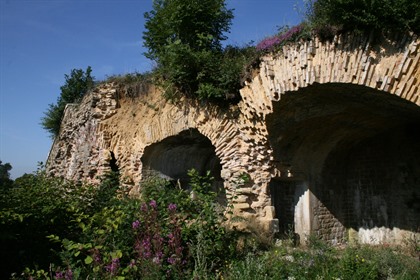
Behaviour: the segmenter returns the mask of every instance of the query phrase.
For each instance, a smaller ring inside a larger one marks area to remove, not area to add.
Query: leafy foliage
[[[72,69],[70,75],[65,74],[65,79],[66,81],[64,85],[60,87],[61,93],[58,99],[56,104],[49,104],[49,107],[45,113],[44,111],[44,116],[41,120],[41,124],[43,128],[49,132],[52,138],[54,138],[58,135],[60,128],[61,122],[64,114],[65,106],[70,103],[76,103],[80,102],[82,98],[87,92],[94,84],[94,79],[91,75],[92,70],[90,66],[88,66],[85,72],[81,69]]]
[[[72,239],[78,237],[82,231],[80,225],[80,213],[92,216],[99,207],[110,203],[115,193],[106,195],[97,193],[102,187],[96,188],[89,186],[80,187],[80,185],[58,178],[51,178],[47,176],[42,168],[35,174],[26,174],[15,180],[12,187],[3,192],[0,201],[0,222],[1,228],[0,245],[3,249],[0,263],[5,266],[1,271],[1,278],[5,280],[7,273],[20,271],[26,266],[33,266],[48,267],[49,263],[58,261],[57,255],[52,254],[51,250],[60,250],[60,245],[49,240],[46,236],[58,234],[64,238]]]
[[[240,76],[248,60],[247,56],[250,50],[247,46],[242,49],[230,46],[223,49],[221,43],[226,38],[225,33],[229,31],[233,15],[232,10],[227,9],[224,0],[205,0],[201,1],[187,0],[161,0],[154,1],[153,10],[145,15],[146,20],[144,36],[144,46],[148,48],[147,57],[156,61],[157,65],[156,73],[158,81],[165,90],[165,96],[171,100],[175,100],[182,95],[207,100],[237,100],[240,83]]]
[[[365,246],[352,246],[342,249],[334,248],[320,241],[311,244],[306,248],[298,248],[283,246],[275,247],[268,251],[260,251],[258,255],[253,254],[249,254],[244,258],[231,262],[223,275],[223,279],[303,279],[340,279],[344,280],[367,279],[417,279],[420,272],[418,264],[418,260],[402,255],[395,251],[388,248]]]
[[[191,169],[191,186],[194,193],[194,198],[185,191],[174,187],[165,181],[155,178],[143,186],[142,199],[125,197],[118,189],[118,174],[112,173],[102,179],[102,184],[98,187],[81,186],[58,178],[48,178],[43,171],[18,178],[13,188],[7,192],[1,202],[0,219],[2,226],[1,244],[8,254],[2,257],[2,263],[14,264],[3,272],[20,271],[27,266],[21,275],[16,274],[13,279],[25,279],[32,277],[43,279],[84,279],[93,277],[99,279],[184,279],[195,273],[199,279],[204,274],[211,273],[230,258],[234,257],[235,236],[222,226],[223,214],[216,210],[215,200],[216,194],[211,191],[212,179],[208,173],[202,176]],[[24,254],[26,258],[20,258],[20,252]]]
[[[96,188],[74,184],[58,178],[47,178],[42,170],[35,174],[28,174],[16,180],[12,188],[8,189],[0,199],[1,250],[2,279],[7,279],[9,270],[24,272],[15,275],[12,279],[98,279],[229,279],[335,279],[416,279],[419,272],[418,260],[398,254],[394,249],[356,245],[343,249],[334,248],[311,235],[307,248],[298,248],[285,245],[267,247],[266,251],[251,245],[254,240],[242,240],[241,252],[237,248],[238,241],[236,233],[228,230],[223,226],[224,218],[214,202],[216,195],[212,190],[212,178],[207,174],[199,174],[193,170],[189,171],[191,192],[187,192],[155,177],[142,185],[142,198],[129,198],[118,192],[116,174],[110,174],[102,179],[102,185]],[[243,244],[252,246],[246,249]],[[243,252],[251,252],[244,256]]]
[[[220,50],[222,41],[226,39],[224,33],[229,31],[231,21],[233,17],[232,10],[228,10],[223,0],[205,0],[201,1],[183,0],[156,0],[153,4],[153,10],[144,14],[146,21],[145,26],[147,30],[144,34],[145,46],[150,50],[145,54],[148,58],[160,60],[170,44],[178,44],[189,48],[194,51],[203,51]]]
[[[5,163],[4,165],[0,159],[0,191],[2,191],[11,187],[13,183],[13,180],[10,179],[10,175],[9,171],[13,168],[12,167],[10,163]]]
[[[311,1],[307,12],[309,21],[315,30],[322,31],[329,26],[337,26],[347,31],[350,30],[363,31],[378,30],[411,31],[418,34],[420,33],[420,2],[409,0],[317,0]]]

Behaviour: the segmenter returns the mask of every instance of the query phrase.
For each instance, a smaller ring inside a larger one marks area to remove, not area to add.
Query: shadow
[[[221,171],[222,167],[220,161],[215,152],[215,148],[209,139],[203,135],[196,129],[188,129],[174,136],[167,137],[161,141],[146,147],[143,155],[141,159],[143,166],[142,172],[144,180],[149,176],[157,176],[174,182],[182,188],[188,190],[190,189],[189,184],[190,179],[188,175],[188,170],[195,169],[201,176],[205,175],[208,170],[214,179],[213,184],[213,191],[221,195],[217,198],[220,204],[227,205],[223,180],[221,177]]]
[[[315,234],[332,243],[340,243],[349,238],[348,231],[353,230],[359,239],[374,242],[396,242],[403,232],[419,233],[420,224],[420,108],[414,104],[389,94],[357,85],[340,84],[317,84],[293,93],[285,94],[280,101],[275,103],[273,113],[267,116],[267,127],[275,161],[288,168],[280,173],[290,172],[290,178],[273,178],[270,184],[271,195],[282,232],[292,227],[297,234]],[[308,216],[303,223],[296,215],[301,212]],[[302,197],[306,197],[304,204],[300,204]]]

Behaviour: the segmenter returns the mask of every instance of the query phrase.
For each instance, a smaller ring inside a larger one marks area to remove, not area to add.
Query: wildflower
[[[172,203],[170,203],[168,207],[168,210],[171,212],[175,212],[177,208],[177,205]]]
[[[149,259],[151,256],[151,245],[150,238],[145,238],[142,243],[143,251],[143,257],[147,259]]]
[[[147,212],[148,208],[147,204],[143,203],[140,208],[141,211],[143,212]]]
[[[273,48],[281,42],[279,37],[277,36],[271,36],[273,37],[269,37],[260,42],[256,47],[257,50],[261,51],[265,50],[269,50]]]
[[[106,270],[112,274],[113,276],[116,273],[119,267],[120,262],[119,258],[113,258],[111,262],[107,267],[106,265]]]
[[[57,271],[55,274],[55,279],[64,279],[64,273],[60,271]]]
[[[133,229],[137,229],[139,227],[140,223],[140,222],[141,221],[137,220],[132,223],[132,227]]]
[[[157,204],[155,200],[151,200],[149,203],[149,204],[151,207],[156,209],[157,208]]]
[[[72,280],[73,278],[73,273],[71,269],[72,268],[68,268],[66,271],[65,276],[64,274],[64,279],[67,280]]]
[[[172,257],[167,258],[167,262],[172,265],[175,264],[176,260],[176,259],[171,256]]]
[[[290,262],[294,262],[295,259],[294,258],[292,255],[287,255],[286,257],[285,255],[285,260],[286,260]]]

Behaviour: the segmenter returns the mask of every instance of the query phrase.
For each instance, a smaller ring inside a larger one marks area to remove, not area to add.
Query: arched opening
[[[380,242],[397,242],[403,231],[418,232],[420,225],[419,199],[420,193],[420,108],[414,104],[392,95],[365,87],[347,84],[317,84],[282,96],[281,101],[274,104],[274,112],[267,117],[267,125],[270,143],[273,147],[275,162],[282,175],[272,180],[270,184],[272,199],[279,222],[281,231],[293,230],[300,235],[301,239],[306,235],[315,234],[332,243],[339,243],[350,237],[349,233],[353,232],[360,241],[369,243]]]
[[[144,153],[141,159],[143,166],[142,173],[144,178],[151,176],[158,176],[175,182],[180,185],[184,189],[189,189],[189,183],[190,179],[188,175],[188,170],[195,169],[200,175],[204,175],[208,170],[214,179],[213,185],[213,189],[216,193],[220,194],[218,199],[221,204],[226,205],[226,198],[223,181],[221,177],[221,166],[220,161],[215,152],[215,148],[209,139],[203,135],[196,129],[188,129],[174,136],[168,137],[157,143],[155,143],[145,148]]]

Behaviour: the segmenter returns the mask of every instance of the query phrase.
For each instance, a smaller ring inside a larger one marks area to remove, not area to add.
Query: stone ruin
[[[185,99],[175,104],[163,100],[160,89],[153,86],[123,86],[113,83],[101,84],[86,95],[80,104],[67,106],[60,133],[54,142],[47,161],[47,170],[50,174],[96,184],[98,177],[113,169],[118,170],[133,194],[141,191],[141,181],[151,173],[188,185],[187,170],[194,168],[200,172],[211,171],[219,188],[224,189],[226,198],[233,197],[234,214],[243,218],[240,227],[257,224],[260,231],[285,233],[292,230],[303,243],[310,234],[315,234],[335,245],[355,239],[362,243],[378,244],[383,243],[398,244],[408,238],[420,238],[420,58],[419,39],[407,36],[394,42],[384,39],[373,43],[371,38],[353,34],[337,35],[331,42],[321,42],[318,38],[284,46],[282,52],[264,56],[258,68],[240,91],[242,101],[226,109]],[[247,182],[239,180],[245,175],[249,177]]]

